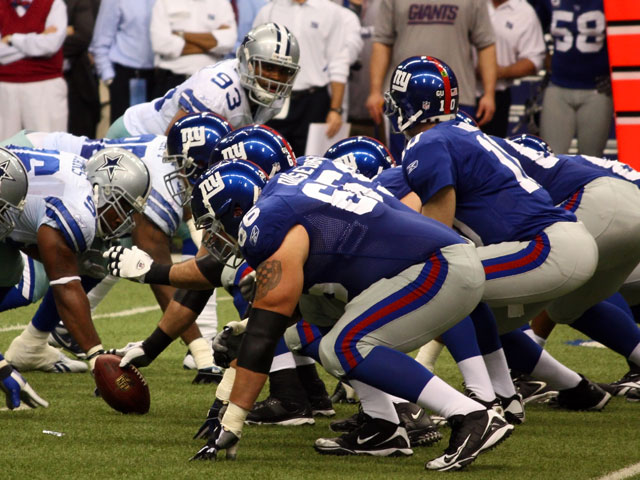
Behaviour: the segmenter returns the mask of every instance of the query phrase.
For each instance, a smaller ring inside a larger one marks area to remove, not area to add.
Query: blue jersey
[[[561,87],[581,89],[592,89],[596,87],[598,77],[605,77],[609,75],[609,66],[605,31],[606,23],[603,8],[603,0],[541,0],[537,9],[544,27],[548,27],[554,41],[554,51],[551,68],[551,82]]]
[[[406,147],[402,167],[411,190],[418,194],[423,204],[427,203],[435,194],[445,187],[452,186],[456,194],[455,226],[478,244],[486,245],[510,241],[522,241],[532,239],[547,226],[559,221],[576,221],[575,216],[554,206],[548,193],[536,182],[526,175],[519,163],[494,141],[475,127],[453,119],[438,125],[414,137]]]
[[[612,172],[585,161],[576,161],[577,156],[563,155],[549,155],[545,156],[530,148],[496,137],[491,138],[519,161],[526,174],[538,182],[550,195],[554,204],[557,206],[587,184],[596,179],[604,176],[615,177]]]
[[[401,166],[394,167],[384,170],[379,174],[375,176],[373,180],[375,181],[385,188],[394,196],[399,199],[402,199],[412,191],[408,184]]]
[[[245,214],[238,234],[243,254],[251,267],[255,268],[277,251],[290,229],[296,225],[304,226],[310,240],[309,255],[304,267],[304,291],[308,292],[311,287],[329,283],[343,285],[350,299],[380,279],[393,277],[412,265],[425,262],[442,247],[465,242],[460,236],[440,223],[426,218],[407,207],[378,185],[343,165],[318,157],[307,157],[304,165],[277,175],[267,184],[255,206]]]
[[[567,155],[559,155],[560,158],[570,158],[574,161],[583,164],[597,167],[597,168],[605,170],[617,178],[623,179],[632,183],[633,183],[640,188],[640,172],[634,169],[628,165],[619,161],[584,155],[575,155],[571,156]]]

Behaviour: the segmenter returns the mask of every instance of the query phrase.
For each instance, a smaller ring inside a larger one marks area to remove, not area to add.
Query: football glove
[[[0,389],[5,393],[6,399],[6,404],[9,409],[14,409],[20,406],[21,401],[31,408],[36,408],[39,406],[48,407],[49,403],[38,395],[32,387],[28,383],[20,373],[13,369],[10,365],[7,365],[0,369]]]
[[[239,437],[232,432],[223,427],[220,423],[220,420],[216,418],[212,423],[215,425],[207,443],[192,457],[191,456],[190,461],[197,460],[208,460],[213,461],[217,459],[217,453],[221,450],[227,450],[226,454],[226,458],[230,460],[235,460],[237,452]]]
[[[147,253],[135,246],[129,249],[122,246],[115,246],[108,249],[102,256],[108,259],[107,269],[111,275],[143,283],[145,275],[149,272],[153,260]]]
[[[212,343],[215,364],[223,368],[229,368],[230,363],[237,357],[240,344],[242,339],[242,335],[246,327],[246,322],[229,322],[223,329],[222,331],[217,334]]]
[[[138,368],[148,366],[154,360],[147,356],[143,346],[143,341],[138,341],[136,342],[129,342],[126,346],[119,349],[109,349],[106,353],[117,355],[123,357],[119,365],[119,366],[123,368],[130,364]]]
[[[225,405],[220,399],[216,398],[209,410],[206,418],[203,424],[194,436],[193,439],[201,439],[208,438],[214,430],[219,423],[219,421],[223,414],[224,413]]]

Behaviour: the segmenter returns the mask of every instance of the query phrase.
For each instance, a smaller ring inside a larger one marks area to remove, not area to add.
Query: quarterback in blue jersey
[[[580,287],[593,275],[597,264],[597,246],[593,238],[573,214],[554,206],[549,196],[540,185],[526,175],[517,161],[494,141],[472,125],[456,120],[458,88],[454,72],[443,61],[430,57],[410,57],[397,66],[391,78],[390,91],[386,93],[388,114],[397,118],[399,127],[410,140],[404,152],[402,166],[408,189],[419,197],[422,213],[460,231],[475,242],[486,273],[486,284],[483,300],[492,308],[501,335],[517,336],[518,328],[542,311],[549,302]],[[581,392],[592,391],[588,382],[539,350],[522,371],[545,370],[547,376],[544,380],[561,390],[560,403],[568,408],[584,409]],[[600,409],[607,403],[608,395],[596,387],[588,408]],[[554,368],[541,369],[541,362],[554,363]]]
[[[19,282],[23,272],[23,258],[20,251],[42,262],[51,286],[52,296],[65,324],[93,365],[96,356],[104,352],[91,318],[88,300],[81,284],[79,260],[89,248],[95,237],[109,240],[127,234],[134,225],[130,213],[143,211],[150,189],[149,172],[141,160],[129,152],[119,149],[113,151],[108,155],[96,155],[86,162],[72,154],[49,150],[10,147],[0,149],[3,167],[1,196],[6,206],[8,201],[14,208],[0,241],[0,255],[4,267],[0,275],[0,301]],[[31,322],[24,331],[14,339],[6,353],[6,359],[19,370],[37,369],[45,366],[53,370],[66,369],[65,357],[57,350],[46,345],[48,333]],[[15,190],[19,185],[24,189],[22,200]]]
[[[345,166],[319,157],[306,157],[303,165],[274,177],[257,198],[264,183],[252,165],[237,161],[219,164],[203,176],[191,202],[196,217],[220,241],[236,238],[248,263],[256,269],[256,293],[237,361],[236,376],[228,406],[221,424],[195,458],[213,459],[218,450],[236,447],[244,420],[264,383],[277,341],[282,332],[291,350],[313,355],[332,374],[367,384],[437,411],[449,418],[454,429],[453,439],[445,454],[427,463],[428,470],[455,470],[473,461],[477,454],[507,437],[513,429],[499,415],[454,390],[405,354],[458,322],[474,308],[482,293],[483,276],[473,246],[442,225],[419,216],[374,183]],[[393,445],[407,438],[403,427],[378,419],[373,440],[364,428],[352,433],[364,442]],[[326,328],[325,333],[314,342],[304,341],[296,325],[287,328],[296,318],[298,310],[307,322]],[[493,435],[461,433],[476,427],[495,431]],[[233,178],[245,178],[246,188],[239,189]],[[459,434],[468,440],[466,444],[454,445]],[[229,195],[235,208],[223,207]]]
[[[605,28],[606,22],[602,0],[538,0],[537,10],[544,28],[553,36],[554,50],[551,62],[551,78],[544,94],[540,123],[542,138],[549,143],[556,153],[567,154],[572,138],[577,136],[579,153],[588,155],[601,156],[607,141],[613,110]]]

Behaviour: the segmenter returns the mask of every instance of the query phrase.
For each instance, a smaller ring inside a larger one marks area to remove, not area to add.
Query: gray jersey
[[[381,0],[375,24],[374,41],[393,47],[391,61],[384,84],[385,91],[393,68],[409,57],[419,55],[433,56],[446,62],[456,74],[460,90],[460,104],[465,105],[475,105],[475,71],[473,59],[472,48],[482,49],[495,43],[494,33],[485,2],[480,0],[449,0],[442,2],[435,0]]]

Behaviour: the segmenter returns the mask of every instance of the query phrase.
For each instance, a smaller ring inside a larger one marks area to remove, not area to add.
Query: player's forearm
[[[498,71],[495,45],[491,45],[478,51],[478,68],[483,86],[483,90],[486,94],[494,96],[497,77],[497,69]]]
[[[52,286],[53,294],[58,312],[66,328],[82,349],[86,352],[95,346],[101,343],[99,336],[91,319],[89,302],[79,280],[75,280],[66,284]]]
[[[384,91],[383,84],[384,80],[391,58],[391,47],[387,45],[377,42],[373,42],[370,64],[370,93],[380,93]]]
[[[507,66],[498,66],[497,74],[498,78],[505,79],[520,78],[529,75],[534,75],[536,72],[536,68],[533,62],[529,59],[523,58],[512,64]]]
[[[236,367],[236,375],[229,401],[246,410],[251,410],[255,401],[260,393],[268,377],[267,374],[255,372],[242,367]]]

